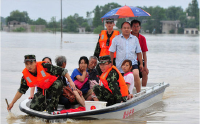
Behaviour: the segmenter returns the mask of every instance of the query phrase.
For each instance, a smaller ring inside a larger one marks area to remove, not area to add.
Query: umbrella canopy
[[[151,16],[149,13],[137,7],[129,6],[122,6],[124,7],[119,7],[112,10],[107,13],[102,17],[101,17],[102,19],[113,18],[115,19],[122,18],[134,17],[141,16]]]

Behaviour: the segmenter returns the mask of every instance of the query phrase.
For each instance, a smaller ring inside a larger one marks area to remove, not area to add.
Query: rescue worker
[[[43,61],[39,62],[36,62],[36,60],[35,55],[25,55],[24,57],[25,69],[22,71],[23,75],[21,79],[21,85],[12,101],[9,105],[7,109],[7,110],[11,110],[11,109],[16,101],[23,95],[21,94],[25,94],[29,87],[33,87],[37,86],[38,88],[37,94],[36,92],[30,104],[30,108],[37,111],[43,111],[45,110],[50,114],[55,110],[57,109],[59,98],[61,94],[62,90],[63,84],[62,80],[60,76],[65,76],[68,80],[70,82],[70,86],[74,89],[76,89],[75,85],[74,84],[69,75],[68,70],[55,66],[52,65]],[[51,97],[50,101],[45,99],[48,98]]]
[[[116,30],[113,30],[114,25],[115,27],[114,19],[106,19],[106,23],[105,25],[107,30],[102,30],[100,35],[99,33],[99,38],[97,43],[96,46],[94,53],[94,57],[95,55],[99,60],[99,57],[103,56],[108,55],[110,54],[109,49],[112,43],[112,41],[115,36],[120,34],[120,32]],[[97,68],[99,75],[100,76],[102,72],[101,71],[99,67],[99,65],[97,65]],[[116,53],[115,51],[114,57],[113,62],[115,62],[116,54]],[[112,64],[115,65],[115,63]]]
[[[123,77],[119,71],[116,67],[111,65],[111,57],[108,55],[98,58],[100,59],[100,61],[99,63],[102,73],[100,77],[100,80],[99,85],[95,85],[93,88],[93,92],[94,91],[92,95],[93,99],[95,96],[98,100],[103,101],[107,101],[107,106],[112,105],[116,103],[125,102],[127,97],[129,93],[128,92],[128,88]]]

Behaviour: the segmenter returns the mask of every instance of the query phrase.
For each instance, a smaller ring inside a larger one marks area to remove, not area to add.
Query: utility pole
[[[55,35],[56,33],[56,17],[55,15],[54,25],[55,31]]]
[[[62,38],[62,0],[61,1],[61,40]]]

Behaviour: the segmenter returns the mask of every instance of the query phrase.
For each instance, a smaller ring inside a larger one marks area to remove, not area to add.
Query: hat
[[[110,55],[106,55],[99,58],[99,64],[109,62],[111,62],[111,58]]]
[[[114,19],[109,18],[105,20],[107,21],[105,22],[114,22]]]
[[[25,55],[24,58],[24,62],[29,61],[36,61],[35,55]]]

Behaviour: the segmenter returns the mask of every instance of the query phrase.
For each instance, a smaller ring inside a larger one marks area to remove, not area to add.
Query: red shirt
[[[146,42],[146,38],[142,35],[140,33],[138,37],[140,45],[142,52],[147,52],[148,50]]]

